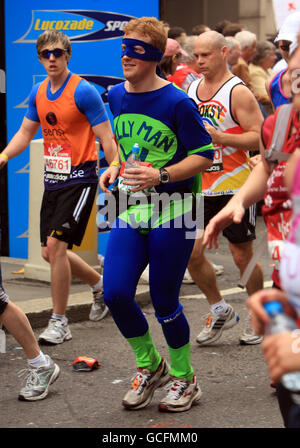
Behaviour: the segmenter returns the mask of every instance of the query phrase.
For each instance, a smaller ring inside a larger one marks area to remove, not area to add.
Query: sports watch
[[[169,182],[170,180],[170,176],[168,171],[164,168],[160,168],[159,171],[159,178],[160,184],[165,184]]]

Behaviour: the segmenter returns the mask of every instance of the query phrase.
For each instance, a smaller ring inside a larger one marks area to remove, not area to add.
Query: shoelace
[[[210,313],[207,314],[203,316],[204,322],[204,327],[202,331],[206,332],[210,330],[214,323],[213,315]]]
[[[188,386],[188,384],[186,381],[174,380],[167,384],[168,385],[164,388],[168,391],[167,397],[175,400],[179,399],[183,392]]]
[[[149,378],[151,377],[151,373],[144,373],[139,371],[136,375],[131,378],[131,381],[133,381],[132,385],[132,389],[133,389],[139,394],[141,393],[146,385]]]
[[[59,320],[53,320],[55,319],[51,320],[50,319],[49,325],[49,329],[57,331],[62,335],[64,335],[65,331],[64,327],[65,328],[66,326]]]
[[[39,384],[39,376],[37,372],[37,369],[29,368],[23,368],[25,369],[21,369],[17,374],[20,379],[23,376],[27,375],[24,380],[24,384],[26,381],[26,386],[31,386],[29,385],[35,386]]]

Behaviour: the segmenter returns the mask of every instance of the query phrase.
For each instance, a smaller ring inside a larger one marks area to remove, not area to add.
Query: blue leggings
[[[125,338],[131,338],[144,335],[148,330],[148,324],[144,315],[134,299],[139,278],[149,262],[149,275],[150,293],[157,318],[161,324],[167,342],[170,347],[175,349],[181,347],[189,342],[189,326],[179,302],[179,294],[182,281],[194,244],[194,239],[186,239],[186,228],[169,228],[159,227],[151,230],[147,235],[143,234],[127,225],[126,228],[118,228],[118,223],[111,229],[105,258],[103,275],[104,287],[104,299],[111,312],[117,326]]]

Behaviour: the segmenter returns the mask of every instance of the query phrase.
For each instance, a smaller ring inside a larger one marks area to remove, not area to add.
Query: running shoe
[[[166,387],[168,392],[165,398],[160,402],[159,409],[162,412],[181,412],[190,409],[193,404],[197,404],[200,399],[202,395],[202,392],[195,376],[189,382],[184,379],[175,378],[173,377],[170,383]]]
[[[217,314],[211,311],[207,316],[205,321],[205,325],[203,329],[199,334],[196,339],[197,343],[201,345],[207,345],[212,343],[218,340],[221,336],[223,331],[233,327],[239,322],[239,317],[230,304],[228,308],[226,312],[221,314]]]
[[[100,291],[94,291],[93,294],[93,302],[90,311],[89,316],[89,320],[94,321],[99,321],[103,319],[108,313],[109,310],[104,301],[104,295],[103,290],[98,290]]]
[[[155,372],[151,372],[145,368],[138,368],[138,371],[135,376],[132,383],[131,388],[126,394],[121,404],[127,409],[140,409],[146,407],[150,402],[156,389],[163,386],[170,380],[169,371],[169,367],[166,361],[162,359],[159,368]]]
[[[222,274],[224,271],[224,266],[222,265],[217,265],[213,263],[212,264],[212,265],[215,271],[216,276],[222,275]]]
[[[251,325],[250,318],[250,317],[249,313],[246,319],[244,329],[242,334],[239,339],[240,343],[240,345],[256,345],[261,343],[263,339],[263,336],[260,336],[255,333]]]
[[[140,281],[141,279],[143,283],[149,284],[149,263],[143,272],[140,278]]]
[[[71,332],[67,323],[64,323],[60,320],[51,318],[49,321],[48,326],[44,331],[39,337],[39,342],[46,344],[60,344],[73,338],[72,337]]]
[[[183,280],[184,285],[185,284],[193,284],[194,282],[194,281],[188,269],[186,269]]]
[[[54,363],[52,359],[47,355],[45,355],[48,361],[48,365],[41,367],[30,367],[23,369],[19,372],[19,377],[27,373],[26,380],[26,384],[21,390],[19,394],[19,400],[24,401],[35,401],[44,399],[48,394],[48,390],[50,385],[59,377],[60,369],[58,365]]]

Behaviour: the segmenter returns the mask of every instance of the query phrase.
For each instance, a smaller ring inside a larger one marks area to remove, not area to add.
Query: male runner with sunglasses
[[[72,275],[90,285],[93,291],[94,299],[90,317],[94,320],[99,320],[105,316],[108,310],[103,301],[101,276],[76,254],[66,250],[72,248],[73,244],[80,246],[93,205],[98,182],[96,142],[96,136],[100,141],[108,162],[112,162],[117,150],[114,142],[111,127],[102,100],[96,89],[77,75],[70,72],[67,66],[71,56],[71,46],[69,38],[59,31],[51,30],[40,35],[37,41],[38,58],[46,70],[48,77],[42,82],[34,86],[30,95],[29,106],[20,128],[0,156],[0,170],[7,161],[25,150],[41,125],[43,134],[45,167],[44,172],[44,181],[45,189],[41,209],[40,221],[42,256],[51,265],[51,288],[53,303],[53,313],[46,329],[38,338],[43,343],[58,344],[72,338],[65,314]],[[118,168],[114,169],[117,177]]]

